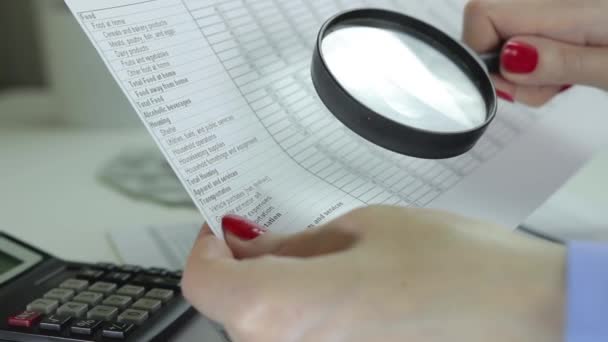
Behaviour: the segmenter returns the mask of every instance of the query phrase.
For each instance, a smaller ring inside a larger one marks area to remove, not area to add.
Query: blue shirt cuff
[[[566,342],[587,342],[608,341],[608,244],[574,242],[569,244],[568,249],[567,274],[567,294]]]

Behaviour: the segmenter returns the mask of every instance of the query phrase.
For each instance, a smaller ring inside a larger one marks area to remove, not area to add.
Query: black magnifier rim
[[[313,58],[311,70],[313,83],[320,98],[337,119],[366,140],[392,151],[413,157],[427,159],[444,159],[459,156],[469,151],[474,147],[496,116],[498,102],[494,86],[488,72],[475,54],[459,42],[433,26],[422,21],[404,14],[382,9],[368,8],[345,11],[331,18],[323,25],[319,32]],[[486,104],[486,119],[484,123],[470,130],[451,132],[435,132],[405,125],[382,116],[352,96],[339,82],[328,67],[323,53],[322,44],[325,37],[339,28],[355,25],[383,28],[399,31],[417,38],[437,49],[453,61],[469,77],[481,94]]]

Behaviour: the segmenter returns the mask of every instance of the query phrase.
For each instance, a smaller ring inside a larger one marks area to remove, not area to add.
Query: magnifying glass
[[[359,9],[342,13],[328,20],[321,28],[313,57],[312,70],[313,83],[321,99],[334,116],[354,132],[375,144],[401,154],[424,159],[441,159],[454,157],[465,153],[473,148],[496,116],[497,98],[490,74],[498,69],[498,54],[479,56],[459,42],[436,28],[419,20],[400,13],[379,9]]]

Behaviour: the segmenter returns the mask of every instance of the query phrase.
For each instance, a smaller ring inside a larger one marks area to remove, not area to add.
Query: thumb
[[[212,320],[224,323],[238,316],[244,305],[250,304],[255,307],[250,301],[257,299],[264,299],[264,294],[273,294],[284,284],[276,281],[282,276],[289,280],[300,272],[297,264],[274,258],[268,258],[261,260],[236,260],[225,242],[215,237],[206,224],[196,241],[187,262],[182,283],[183,295],[192,305]]]
[[[237,259],[249,259],[269,255],[302,258],[319,256],[341,252],[351,247],[359,238],[361,234],[353,229],[345,229],[337,220],[319,228],[311,229],[292,235],[287,235],[265,232],[264,228],[242,217],[231,215],[225,217],[222,222],[226,238],[226,242],[232,252]],[[263,232],[254,238],[249,238],[250,234],[243,234],[243,230]]]
[[[560,86],[574,84],[581,84],[608,89],[608,75],[606,71],[608,67],[608,48],[594,47],[575,45],[544,38],[529,36],[517,36],[508,41],[503,48],[501,55],[501,73],[507,80],[517,84],[539,86]]]

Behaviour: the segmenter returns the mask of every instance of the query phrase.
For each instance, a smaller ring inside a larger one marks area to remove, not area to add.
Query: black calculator
[[[167,341],[178,328],[194,315],[194,311],[183,298],[180,291],[181,272],[154,268],[144,269],[140,267],[125,265],[121,266],[105,263],[89,264],[65,262],[0,232],[0,341]]]

